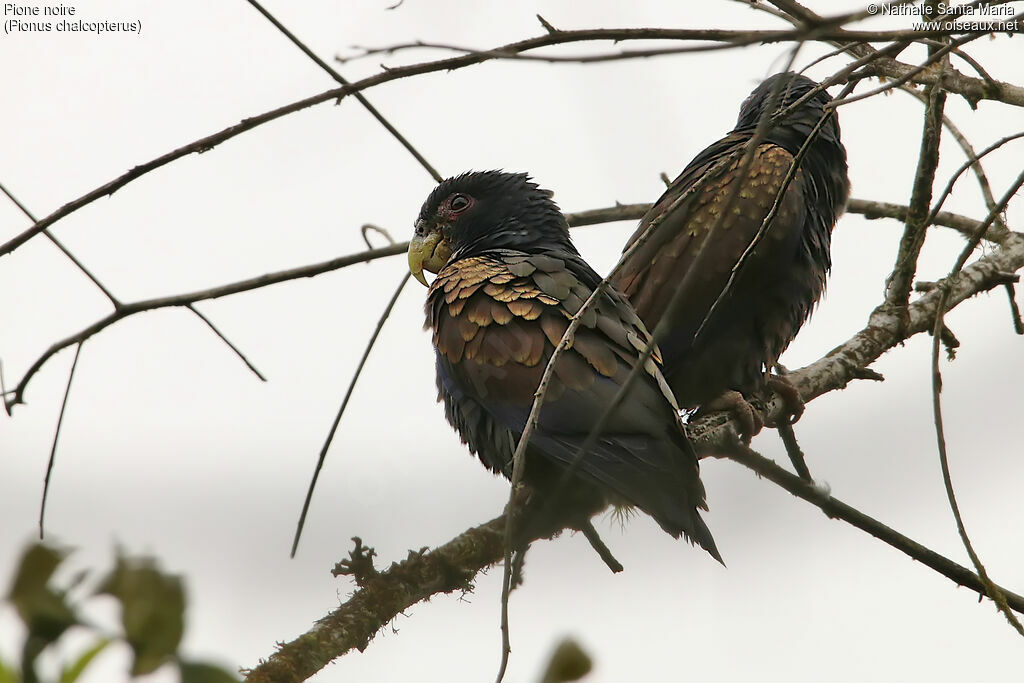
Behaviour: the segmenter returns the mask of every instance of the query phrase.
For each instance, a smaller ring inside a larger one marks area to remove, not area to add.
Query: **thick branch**
[[[480,570],[497,563],[503,557],[505,518],[501,516],[484,524],[467,530],[444,545],[425,553],[411,552],[406,560],[393,564],[387,571],[363,573],[359,578],[361,585],[346,602],[319,621],[308,631],[293,641],[280,645],[278,651],[249,672],[245,679],[251,683],[287,683],[305,680],[336,658],[353,649],[363,650],[380,629],[404,610],[432,595],[472,589],[471,581]]]
[[[995,100],[1008,104],[1024,107],[1024,87],[1006,82],[969,77],[952,68],[939,72],[928,70],[915,72],[919,68],[886,56],[881,56],[872,62],[872,69],[876,75],[892,79],[906,79],[920,85],[935,85],[940,81],[946,91],[962,95],[974,108],[983,99]],[[827,21],[795,0],[770,0],[771,4],[788,15],[794,26],[817,25]],[[842,47],[853,56],[861,58],[871,55],[875,50],[865,41],[844,41],[840,39],[830,42],[837,47]],[[965,3],[974,6],[986,3]]]
[[[866,219],[871,220],[882,218],[889,218],[901,221],[906,221],[909,209],[907,205],[858,199],[850,199],[846,208],[847,212],[863,215]],[[981,223],[973,218],[945,211],[941,211],[935,214],[932,224],[948,227],[959,232],[965,236],[970,237]],[[1007,238],[1008,232],[1000,231],[994,226],[985,232],[984,239],[999,244]]]
[[[401,612],[433,595],[471,589],[471,582],[479,571],[500,561],[503,555],[505,518],[501,516],[469,530],[430,552],[411,552],[407,559],[379,573],[364,567],[356,575],[359,586],[350,599],[319,621],[306,633],[291,641],[280,645],[276,652],[249,672],[245,679],[251,683],[291,683],[307,679],[333,660],[354,649],[363,650],[378,631]],[[841,519],[881,540],[955,582],[983,595],[985,591],[979,578],[968,569],[929,549],[841,501],[825,495],[813,485],[786,471],[771,461],[751,452],[741,452],[728,456],[795,495],[818,507],[831,517]],[[1010,607],[1024,614],[1024,597],[1003,589]]]

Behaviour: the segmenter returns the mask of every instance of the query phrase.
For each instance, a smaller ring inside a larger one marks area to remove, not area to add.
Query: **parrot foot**
[[[743,396],[739,391],[727,390],[717,397],[702,405],[695,415],[699,417],[712,412],[723,411],[729,412],[734,420],[739,424],[739,434],[741,441],[745,444],[749,444],[752,438],[760,432],[764,425],[764,421],[759,413]]]
[[[779,395],[782,400],[785,411],[781,423],[791,425],[796,423],[805,412],[805,405],[796,386],[788,379],[782,366],[776,367],[784,372],[777,374],[769,373],[766,380],[766,388]],[[768,427],[778,427],[776,423],[768,423]]]

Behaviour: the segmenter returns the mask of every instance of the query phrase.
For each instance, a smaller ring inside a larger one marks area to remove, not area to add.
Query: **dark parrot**
[[[543,371],[572,318],[602,279],[583,259],[570,241],[567,224],[552,196],[524,175],[491,171],[466,173],[441,182],[422,205],[409,251],[410,272],[426,285],[422,270],[439,273],[429,287],[425,326],[432,330],[436,355],[437,387],[449,422],[486,467],[510,479],[513,454],[528,417]],[[649,339],[648,331],[622,295],[608,288],[582,318],[571,345],[556,361],[552,379],[525,457],[525,482],[546,502],[581,510],[588,517],[609,503],[634,505],[649,514],[674,538],[683,534],[720,560],[715,543],[697,509],[707,509],[696,456],[679,423],[676,403],[662,376],[657,355],[647,362],[618,408],[607,420],[595,445],[584,454],[567,485],[561,481],[598,418],[622,386]]]
[[[651,331],[666,314],[670,300],[679,292],[679,304],[659,342],[665,376],[680,404],[691,409],[725,395],[750,410],[734,392],[749,395],[764,390],[772,369],[822,296],[830,266],[830,234],[849,196],[846,156],[836,115],[832,111],[811,143],[790,185],[782,192],[776,214],[725,292],[730,275],[753,242],[779,194],[796,155],[824,114],[830,96],[822,90],[769,127],[756,147],[749,172],[741,178],[743,151],[766,111],[776,113],[805,96],[817,83],[795,73],[780,73],[761,83],[742,104],[735,129],[696,156],[643,218],[626,249],[656,220],[661,220],[650,239],[633,252],[612,282],[626,295]],[[738,191],[730,211],[721,216],[731,193]],[[794,415],[803,410],[790,386]]]

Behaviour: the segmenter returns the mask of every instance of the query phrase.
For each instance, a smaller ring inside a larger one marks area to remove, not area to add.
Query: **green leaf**
[[[83,653],[70,667],[63,670],[60,679],[60,683],[72,683],[77,680],[83,671],[96,656],[101,652],[110,644],[111,640],[106,638],[98,640],[97,643]]]
[[[208,663],[198,662],[180,661],[179,663],[182,683],[237,683],[240,679],[233,674],[222,668]]]
[[[553,653],[545,673],[542,679],[542,683],[561,683],[580,680],[592,670],[592,660],[572,638],[565,638],[558,645]]]
[[[56,569],[66,556],[65,552],[40,543],[33,543],[27,547],[23,554],[8,594],[10,600],[15,601],[20,597],[30,595],[46,589],[47,583]]]
[[[27,548],[23,554],[7,597],[30,632],[29,637],[37,641],[37,652],[57,640],[68,627],[78,623],[77,616],[65,600],[66,594],[50,587],[49,582],[53,574],[66,556],[67,552],[39,543],[34,543]]]
[[[184,590],[180,577],[162,573],[152,558],[127,558],[119,553],[116,567],[101,584],[96,593],[112,595],[122,603],[122,621],[126,640],[133,650],[134,660],[131,674],[135,676],[153,672],[175,654],[183,634],[184,624]]]

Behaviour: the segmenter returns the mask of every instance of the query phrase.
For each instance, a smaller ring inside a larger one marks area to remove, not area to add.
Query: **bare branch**
[[[402,278],[384,309],[373,332],[370,337],[363,354],[351,379],[341,404],[318,456],[317,463],[310,481],[300,514],[290,553],[291,557],[295,556],[315,487],[320,473],[324,464],[326,456],[362,371],[385,323],[389,317],[399,296],[410,279],[411,273],[407,271]]]
[[[359,586],[348,600],[316,623],[308,631],[289,642],[280,644],[276,652],[246,674],[248,683],[287,683],[306,680],[336,658],[354,649],[362,651],[381,628],[403,611],[433,595],[473,589],[471,581],[479,571],[500,561],[504,552],[505,517],[501,516],[464,532],[447,543],[429,552],[410,552],[408,558],[384,571],[362,573]],[[979,577],[969,570],[837,499],[823,494],[821,490],[752,451],[732,452],[728,457],[824,511],[830,517],[840,519],[868,533],[962,586],[984,595],[985,588]],[[1024,597],[1001,588],[1011,608],[1024,614]]]
[[[1021,313],[1015,299],[1015,288],[1013,283],[1004,283],[1004,287],[1008,297],[1011,314],[1011,320],[1016,334],[1020,335],[1024,335],[1024,319],[1022,319]]]
[[[53,467],[55,463],[57,447],[70,392],[72,382],[74,377],[82,346],[81,342],[77,345],[76,350],[69,373],[58,417],[44,479],[44,484],[40,504],[40,509],[38,522],[40,539],[44,538],[44,525],[46,505]]]
[[[887,279],[885,300],[881,307],[905,309],[909,300],[909,296],[928,225],[927,220],[938,162],[945,94],[941,87],[930,86],[928,90],[928,102],[926,106],[919,157],[904,232],[899,247],[893,271]]]
[[[416,160],[438,183],[442,182],[442,177],[422,155],[366,98],[362,93],[355,92],[354,97]],[[336,81],[344,86],[350,85],[349,81],[320,58],[256,0],[246,0],[284,35],[316,64]]]
[[[381,84],[426,73],[453,70],[495,59],[504,54],[515,54],[553,45],[602,40],[622,41],[637,40],[687,40],[728,42],[736,46],[794,41],[817,40],[841,44],[859,43],[849,50],[857,56],[872,60],[876,74],[896,78],[900,82],[934,83],[935,75],[922,72],[924,67],[902,64],[860,43],[890,41],[914,41],[948,34],[941,31],[851,31],[811,28],[776,31],[754,31],[655,29],[587,29],[556,32],[508,44],[491,50],[434,61],[392,68],[353,83],[323,92],[243,120],[214,134],[204,137],[136,167],[105,184],[68,203],[0,246],[0,256],[9,253],[58,220],[104,196],[108,196],[139,177],[187,155],[207,151],[227,140],[266,123],[326,101],[337,100]],[[975,102],[980,99],[992,99],[1024,107],[1024,88],[1000,82],[994,85],[953,72],[944,83],[945,89],[962,94]],[[981,35],[971,35],[952,44],[956,47]]]
[[[981,154],[977,153],[971,143],[963,133],[947,115],[943,113],[943,124],[946,129],[955,139],[963,151],[967,159],[967,163],[957,171],[951,179],[932,213],[936,213],[951,190],[955,181],[966,168],[971,168],[977,178],[986,206],[990,211],[996,203],[988,179],[981,161],[983,157],[1010,141],[1022,137],[1024,133],[1008,136],[999,140],[983,150]],[[909,86],[901,85],[899,89],[913,96],[927,106],[927,98],[924,94]],[[992,229],[1002,232],[1006,229],[1005,223],[997,216]]]
[[[970,167],[974,168],[978,177],[988,209],[992,211],[998,206],[992,196],[988,181],[980,164],[980,159],[1009,142],[1017,139],[1024,138],[1024,131],[1004,137],[988,146],[979,154],[974,153],[967,141],[963,142],[969,155],[967,160],[951,177],[932,210],[926,222],[930,224],[932,216],[938,213],[942,205],[951,193],[956,182],[965,170]],[[1006,230],[1005,225],[996,212],[992,222],[991,230],[997,234],[1005,234]]]
[[[32,364],[17,386],[4,394],[5,406],[9,414],[12,407],[24,402],[24,393],[31,379],[51,357],[65,348],[88,338],[125,318],[146,311],[169,307],[189,307],[199,301],[218,298],[261,288],[282,282],[315,276],[352,265],[405,253],[409,247],[407,241],[384,247],[366,250],[327,261],[271,273],[193,292],[123,304],[120,309],[74,334],[54,343]],[[623,220],[639,220],[652,205],[642,203],[616,206],[565,214],[569,227],[580,227]],[[847,208],[848,212],[861,214],[870,219],[885,217],[904,221],[909,207],[896,204],[857,199],[850,199]],[[981,222],[958,214],[940,211],[932,223],[954,229],[969,236]],[[264,378],[233,345],[229,345],[260,379]],[[989,229],[985,238],[1001,243],[1006,236],[995,234]]]
[[[260,381],[267,382],[267,378],[263,374],[234,343],[231,342],[220,329],[216,327],[212,321],[204,314],[199,311],[192,303],[184,305],[185,307],[194,314],[219,338],[226,344],[229,348],[247,367]]]
[[[853,198],[847,203],[846,212],[863,215],[866,219],[871,220],[882,218],[891,218],[902,222],[906,221],[909,210],[909,206],[885,202],[880,202]],[[931,224],[951,228],[969,238],[982,222],[962,215],[944,211],[938,211],[931,220]],[[989,241],[996,243],[1001,243],[1009,236],[1009,232],[999,232],[992,227],[986,232],[984,238]]]
[[[44,230],[43,234],[107,297],[115,309],[122,304],[89,269],[70,252],[49,230]],[[34,223],[38,223],[38,219],[7,187],[0,183],[0,191],[30,220]]]
[[[876,309],[871,315],[865,328],[818,360],[803,368],[792,372],[787,376],[798,389],[802,400],[806,403],[823,394],[846,386],[884,353],[914,335],[932,329],[939,306],[939,290],[935,289],[911,303],[908,308],[907,322],[904,330],[899,316],[890,311]],[[1004,274],[1024,268],[1024,234],[1013,232],[999,247],[946,280],[948,292],[942,307],[947,311],[976,294],[1003,284]],[[690,425],[689,432],[698,449],[712,450],[726,447],[733,442],[733,427],[726,428],[727,416],[715,413]],[[775,398],[763,406],[767,419],[777,420],[785,414],[782,400]]]
[[[937,290],[938,298],[937,313],[933,330],[932,357],[932,388],[934,420],[940,464],[947,497],[962,542],[985,588],[985,592],[996,604],[1012,627],[1024,637],[1024,627],[1012,612],[1003,591],[991,580],[967,533],[952,484],[944,432],[941,404],[941,373],[939,363],[939,347],[944,327],[944,306],[949,287],[949,279],[960,272],[973,249],[979,244],[985,231],[1024,183],[1024,171],[994,207],[957,259],[946,281],[938,283]]]
[[[726,457],[748,468],[794,495],[818,507],[831,518],[840,519],[866,532],[953,581],[957,584],[971,589],[981,595],[985,595],[985,586],[978,576],[966,568],[916,542],[888,526],[864,514],[855,508],[829,495],[823,496],[821,490],[814,485],[787,471],[770,460],[748,449],[735,450]],[[1024,596],[1002,589],[1013,609],[1024,614]]]
[[[79,260],[48,230],[43,229],[43,234],[89,279],[106,296],[113,306],[116,312],[123,308],[122,302]],[[187,305],[187,308],[203,321],[243,362],[261,381],[266,381],[265,377],[231,341],[204,315],[191,305]],[[22,203],[4,186],[0,183],[0,189],[31,222],[38,223],[37,219],[29,209]],[[5,409],[9,415],[13,403],[7,402],[6,392],[4,392]]]
[[[117,310],[76,333],[53,344],[33,363],[15,388],[4,394],[4,405],[9,414],[13,406],[24,403],[24,393],[31,379],[51,357],[65,348],[85,340],[121,320],[141,312],[170,307],[186,307],[192,309],[194,303],[254,290],[287,281],[316,276],[355,264],[406,253],[409,242],[393,243],[389,245],[360,252],[322,262],[270,273],[203,290],[123,304]],[[639,218],[650,204],[635,204],[610,207],[565,215],[570,226],[578,227],[619,220]],[[227,342],[234,352],[262,379],[264,378],[235,346]],[[385,229],[375,228],[390,241],[390,236]],[[214,327],[206,318],[195,311],[209,326]]]
[[[357,253],[306,266],[276,272],[212,288],[171,296],[143,300],[123,305],[113,312],[74,334],[51,345],[29,368],[10,396],[4,398],[8,413],[13,406],[24,402],[24,393],[29,381],[53,355],[74,344],[83,342],[97,333],[125,318],[141,312],[171,307],[187,307],[199,301],[208,300],[261,288],[273,284],[305,277],[310,277],[358,263],[404,252],[408,245],[405,243]]]
[[[447,543],[427,553],[410,552],[408,558],[366,579],[347,601],[317,622],[309,631],[290,642],[280,644],[276,652],[245,675],[248,683],[287,683],[305,680],[336,658],[353,649],[364,650],[376,633],[393,618],[411,606],[436,594],[471,590],[473,577],[482,569],[497,563],[503,556],[505,518],[501,516],[464,532]]]

